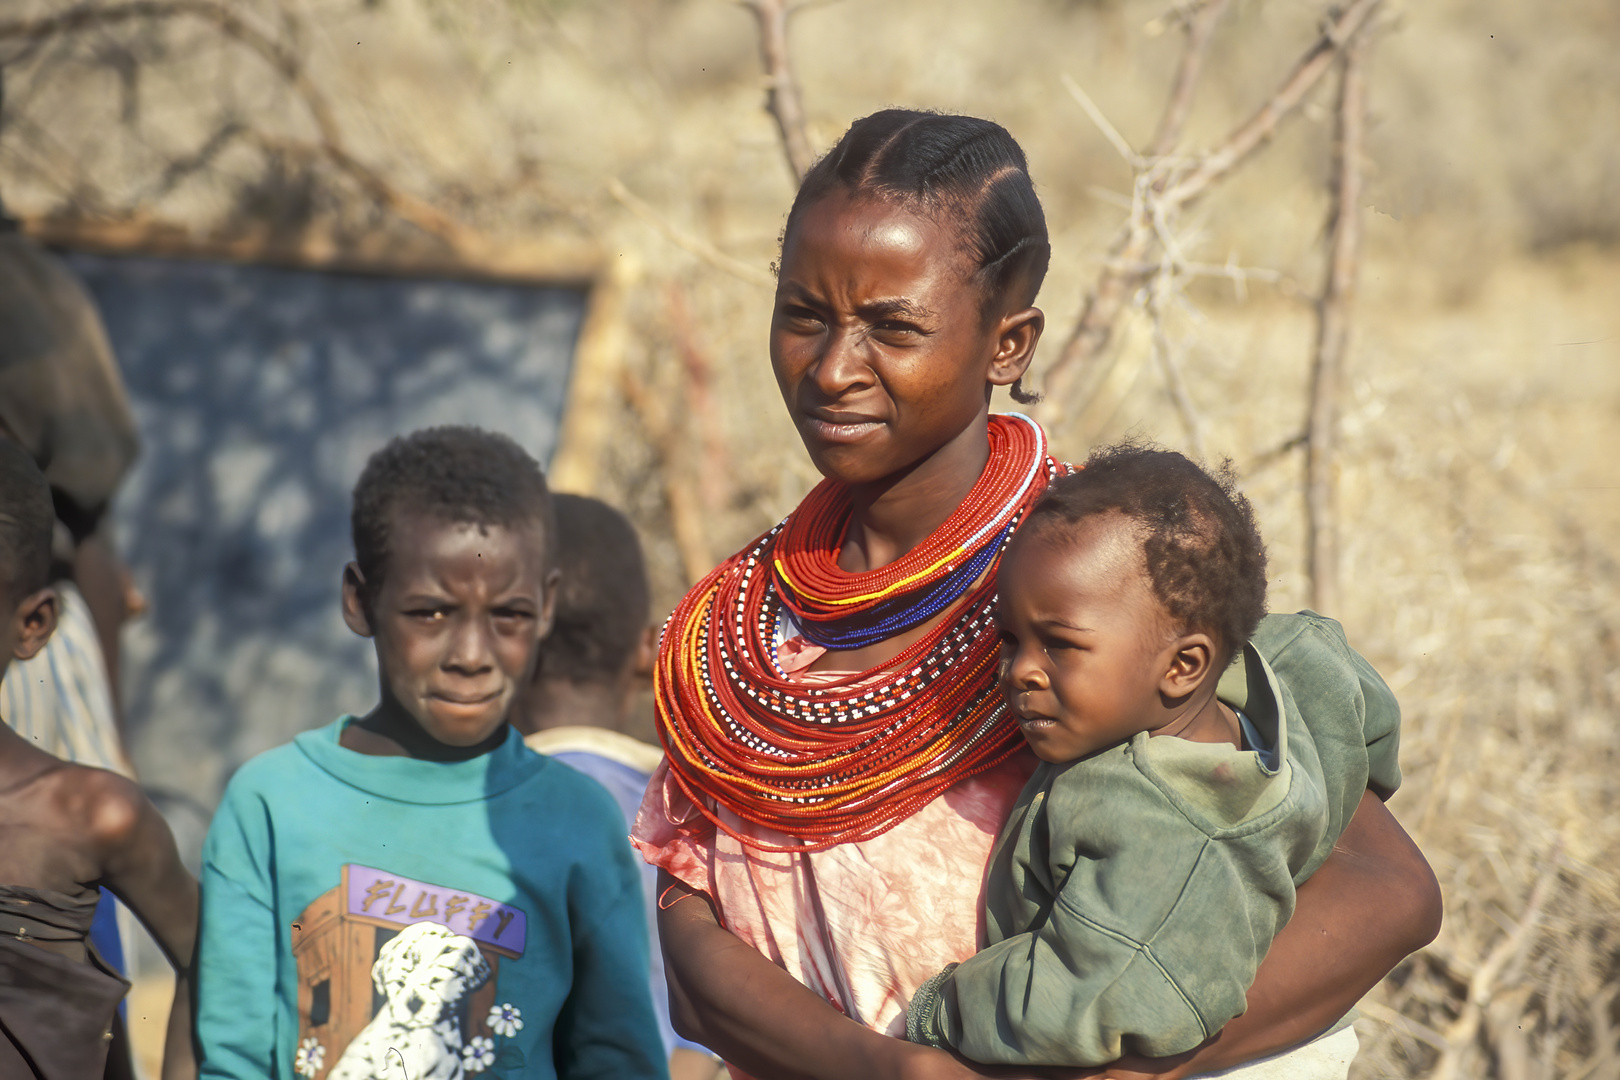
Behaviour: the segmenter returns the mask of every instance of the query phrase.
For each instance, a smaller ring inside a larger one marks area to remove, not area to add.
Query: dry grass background
[[[1620,470],[1620,63],[1620,9],[1605,0],[1437,0],[1392,8],[1372,62],[1368,234],[1342,421],[1343,621],[1404,701],[1406,784],[1391,805],[1430,857],[1446,894],[1446,924],[1437,944],[1402,965],[1365,1007],[1358,1077],[1620,1078],[1620,779]],[[752,19],[722,0],[246,0],[234,9],[302,56],[352,155],[398,186],[488,237],[573,234],[600,242],[627,288],[631,337],[601,492],[632,511],[648,540],[662,604],[672,604],[698,564],[727,554],[780,517],[816,478],[780,411],[765,352],[770,264],[793,186],[762,97]],[[288,82],[205,20],[181,17],[96,26],[26,51],[0,41],[8,77],[0,188],[15,213],[163,219],[203,232],[246,224],[351,237],[416,233],[322,154],[308,112]],[[1146,140],[1167,89],[1177,36],[1154,33],[1164,0],[841,0],[801,11],[791,41],[817,147],[826,147],[852,118],[891,103],[972,112],[1003,121],[1027,147],[1052,228],[1055,258],[1042,301],[1052,323],[1038,366],[1057,352],[1121,212],[1105,192],[1129,192],[1130,174],[1058,82],[1074,76],[1129,139]],[[1211,453],[1233,457],[1261,513],[1275,565],[1273,608],[1297,608],[1306,596],[1301,454],[1281,448],[1302,430],[1327,197],[1331,88],[1322,88],[1273,143],[1188,218],[1194,258],[1275,269],[1281,285],[1199,281],[1168,320]],[[1266,97],[1310,37],[1323,9],[1308,0],[1239,0],[1218,33],[1187,143],[1206,146]],[[1067,457],[1130,431],[1187,446],[1138,314],[1122,330],[1107,405],[1065,408],[1052,433]],[[48,0],[0,0],[0,21],[68,11]],[[675,539],[681,506],[701,527]]]

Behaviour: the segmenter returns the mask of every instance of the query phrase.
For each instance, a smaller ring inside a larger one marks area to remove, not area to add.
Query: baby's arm
[[[103,870],[102,883],[125,903],[152,935],[175,970],[176,982],[163,1064],[163,1080],[186,1080],[197,1075],[190,1035],[191,1003],[190,986],[199,904],[197,883],[181,862],[173,835],[159,812],[135,784],[113,773],[86,769],[86,785],[92,787],[88,804],[90,820],[87,832],[97,850]]]
[[[953,1048],[975,1061],[1010,1064],[1101,1065],[1127,1054],[1167,1056],[1194,1049],[1244,1008],[1244,994],[1278,920],[1274,904],[1256,904],[1247,896],[1246,869],[1221,844],[1201,838],[1166,839],[1147,831],[1133,851],[1115,850],[1104,860],[1078,860],[1048,917],[1031,931],[1010,936],[936,977],[912,1000],[907,1035],[915,1041]],[[1134,882],[1137,886],[1116,892],[1119,883]],[[1289,886],[1284,866],[1280,883]]]

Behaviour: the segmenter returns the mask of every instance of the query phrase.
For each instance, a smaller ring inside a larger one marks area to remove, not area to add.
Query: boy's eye
[[[405,612],[410,617],[420,619],[437,621],[447,616],[447,611],[442,608],[418,608]]]

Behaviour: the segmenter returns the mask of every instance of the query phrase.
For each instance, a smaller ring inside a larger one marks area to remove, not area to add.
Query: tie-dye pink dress
[[[993,842],[1036,762],[1026,750],[990,771],[959,783],[890,830],[872,839],[807,853],[777,853],[749,847],[705,821],[661,764],[650,783],[631,836],[647,860],[713,899],[725,928],[771,959],[855,1021],[895,1037],[904,1037],[906,1009],[914,992],[948,963],[964,961],[981,946],[980,897]],[[803,671],[824,651],[795,638],[783,644],[778,659],[783,670],[809,684],[849,677],[846,673]],[[718,814],[734,831],[776,846],[790,845],[792,837],[748,823],[721,809]]]

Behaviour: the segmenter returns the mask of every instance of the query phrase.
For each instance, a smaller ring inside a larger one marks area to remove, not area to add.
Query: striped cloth
[[[29,662],[12,661],[0,686],[0,715],[12,729],[42,750],[70,762],[109,769],[132,779],[135,775],[122,748],[116,724],[106,666],[90,611],[80,592],[68,581],[54,583],[60,599],[58,628],[44,649]]]

